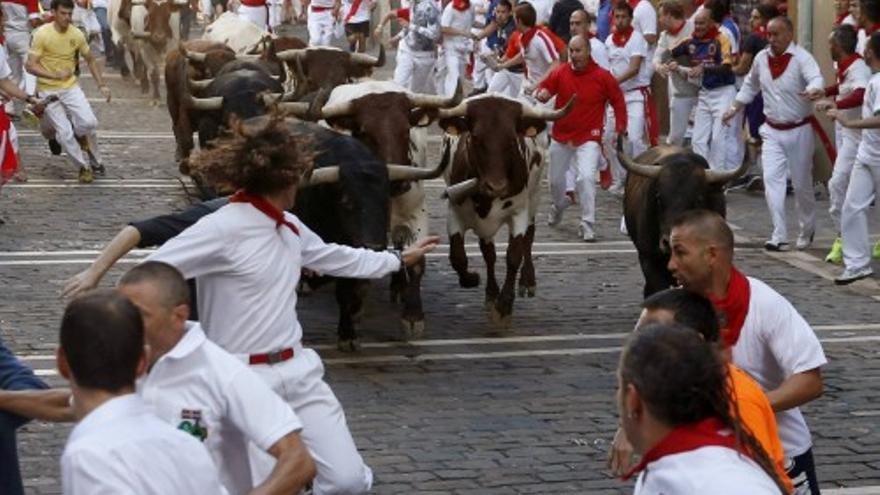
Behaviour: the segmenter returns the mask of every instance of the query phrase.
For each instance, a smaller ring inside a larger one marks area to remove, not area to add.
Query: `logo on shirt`
[[[195,410],[183,409],[181,412],[181,416],[182,420],[177,428],[193,436],[203,442],[204,442],[208,435],[207,427],[201,425],[202,415],[202,410]]]

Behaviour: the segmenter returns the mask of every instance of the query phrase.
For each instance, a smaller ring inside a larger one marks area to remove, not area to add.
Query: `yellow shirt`
[[[77,52],[81,55],[88,55],[89,47],[85,37],[81,31],[71,24],[64,33],[59,32],[55,27],[53,22],[40,27],[33,32],[30,53],[40,58],[40,65],[48,71],[62,71],[67,70],[71,71],[71,76],[64,80],[47,79],[41,77],[37,77],[37,89],[50,91],[68,89],[74,86],[77,80],[73,72],[78,62]]]

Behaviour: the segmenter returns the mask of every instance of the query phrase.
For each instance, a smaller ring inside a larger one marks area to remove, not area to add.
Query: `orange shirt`
[[[793,490],[793,485],[784,468],[784,451],[778,434],[775,414],[765,394],[758,383],[745,372],[733,364],[729,364],[729,374],[731,381],[733,394],[742,422],[768,454],[776,469],[777,474],[785,485],[790,494]]]

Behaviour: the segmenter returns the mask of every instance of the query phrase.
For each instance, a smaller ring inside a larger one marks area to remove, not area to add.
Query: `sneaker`
[[[788,244],[787,242],[766,241],[764,244],[764,250],[772,252],[778,252],[787,250]]]
[[[808,248],[812,243],[814,238],[815,232],[811,232],[808,236],[804,233],[801,233],[798,237],[796,241],[796,248],[799,250],[804,250]]]
[[[872,257],[876,259],[880,259],[880,241],[878,241],[873,247],[872,253]]]
[[[870,266],[866,266],[859,269],[854,269],[846,268],[839,276],[834,279],[834,283],[837,285],[847,285],[870,276],[874,273]]]
[[[764,192],[763,178],[759,176],[754,176],[746,186],[746,190],[750,192]]]
[[[578,234],[584,242],[592,243],[596,241],[595,233],[592,227],[589,223],[583,222],[579,225]]]
[[[81,167],[79,171],[78,179],[80,183],[86,184],[94,182],[94,175],[92,169],[88,167]]]
[[[609,193],[616,197],[623,197],[624,195],[624,188],[623,184],[619,183],[613,183],[609,189],[608,190]]]
[[[62,148],[60,144],[56,139],[52,138],[48,140],[48,142],[49,148],[53,156],[54,155],[60,155],[62,152]]]
[[[550,208],[548,215],[548,219],[547,222],[548,226],[553,227],[557,226],[561,222],[563,217],[564,209],[557,209],[556,205],[552,204],[551,203]]]
[[[825,262],[835,264],[840,264],[843,258],[842,249],[842,238],[836,238],[829,252],[825,258]],[[875,250],[876,252],[876,245]]]
[[[93,171],[95,176],[98,176],[102,177],[106,175],[106,170],[103,164],[98,161],[91,151],[87,152],[91,168]]]

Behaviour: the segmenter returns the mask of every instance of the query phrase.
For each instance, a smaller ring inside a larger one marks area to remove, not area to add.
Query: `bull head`
[[[659,175],[662,168],[658,162],[651,165],[640,164],[625,153],[623,146],[623,136],[618,136],[617,151],[618,159],[622,167],[631,173],[649,178],[656,179]],[[712,185],[722,185],[739,177],[746,173],[750,165],[746,160],[737,169],[730,171],[721,171],[709,169],[705,170],[706,182]]]
[[[432,179],[440,176],[443,171],[443,166],[441,165],[434,169],[423,169],[407,165],[387,164],[388,175],[390,181],[411,181]],[[311,170],[311,174],[300,182],[298,187],[301,189],[318,185],[335,183],[339,181],[340,174],[340,170],[338,166],[331,166]]]
[[[533,119],[547,121],[554,121],[559,119],[568,114],[573,107],[576,97],[575,95],[562,108],[553,110],[549,109],[521,103],[522,109],[521,117],[527,119]],[[465,100],[453,108],[441,108],[438,113],[438,119],[446,119],[460,117],[466,117],[469,100]]]
[[[447,97],[440,95],[434,95],[415,93],[407,93],[407,97],[412,107],[430,110],[439,110],[441,113],[446,108],[456,104],[461,100],[462,94],[461,84],[459,84],[454,95]],[[350,116],[354,110],[354,103],[349,100],[330,105],[326,105],[321,109],[320,118],[327,119]]]

